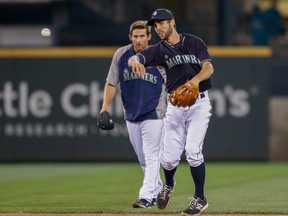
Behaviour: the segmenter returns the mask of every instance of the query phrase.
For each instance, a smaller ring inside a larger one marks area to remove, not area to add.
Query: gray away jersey
[[[120,82],[121,96],[123,102],[124,110],[124,116],[126,120],[134,122],[143,121],[149,119],[163,119],[166,111],[166,104],[167,106],[166,97],[165,81],[163,78],[165,74],[164,70],[157,67],[146,67],[146,75],[137,76],[136,73],[133,73],[127,62],[130,57],[136,54],[131,43],[129,45],[119,48],[115,53],[112,60],[108,75],[106,81],[112,85],[117,86]]]

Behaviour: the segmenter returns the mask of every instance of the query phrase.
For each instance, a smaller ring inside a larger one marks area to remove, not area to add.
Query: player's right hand
[[[128,64],[131,68],[133,72],[137,74],[138,76],[146,74],[146,70],[144,66],[144,65],[139,62],[139,58],[135,55],[133,56],[129,59]]]
[[[146,74],[146,70],[143,64],[142,64],[138,62],[139,63],[136,63],[132,64],[132,71],[138,75],[139,76],[144,75]]]

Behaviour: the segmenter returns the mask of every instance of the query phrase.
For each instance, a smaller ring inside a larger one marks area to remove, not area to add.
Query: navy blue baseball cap
[[[151,26],[154,24],[154,20],[170,20],[174,19],[174,17],[172,13],[172,12],[167,9],[163,8],[159,9],[157,9],[152,13],[151,18],[147,23],[147,24]]]

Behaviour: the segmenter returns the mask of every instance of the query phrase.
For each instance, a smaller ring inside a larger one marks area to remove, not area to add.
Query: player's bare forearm
[[[139,57],[135,55],[131,57],[128,61],[128,66],[132,68],[132,71],[138,75],[138,76],[143,75],[146,73],[146,70],[143,64],[140,63],[139,58]]]
[[[107,82],[106,82],[104,90],[103,101],[102,108],[100,112],[107,111],[109,111],[109,107],[116,93],[116,87],[113,85]]]
[[[190,80],[193,83],[197,85],[199,85],[200,82],[206,80],[210,78],[214,72],[214,69],[212,63],[210,61],[206,61],[202,64],[202,68],[200,72]]]

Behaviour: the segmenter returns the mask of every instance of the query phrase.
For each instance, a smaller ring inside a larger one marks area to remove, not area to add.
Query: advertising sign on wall
[[[115,122],[116,128],[111,131],[102,131],[97,128],[96,118],[101,108],[103,91],[106,77],[110,64],[111,58],[10,58],[0,60],[1,76],[0,87],[0,161],[86,161],[121,160],[136,160],[133,148],[130,143],[124,120],[120,92],[118,91],[110,110]],[[215,68],[213,79],[214,85],[209,94],[213,106],[211,122],[205,140],[204,149],[207,160],[250,159],[261,160],[267,158],[267,124],[268,70],[264,59],[230,58],[228,62],[226,58],[215,58],[213,63]]]

